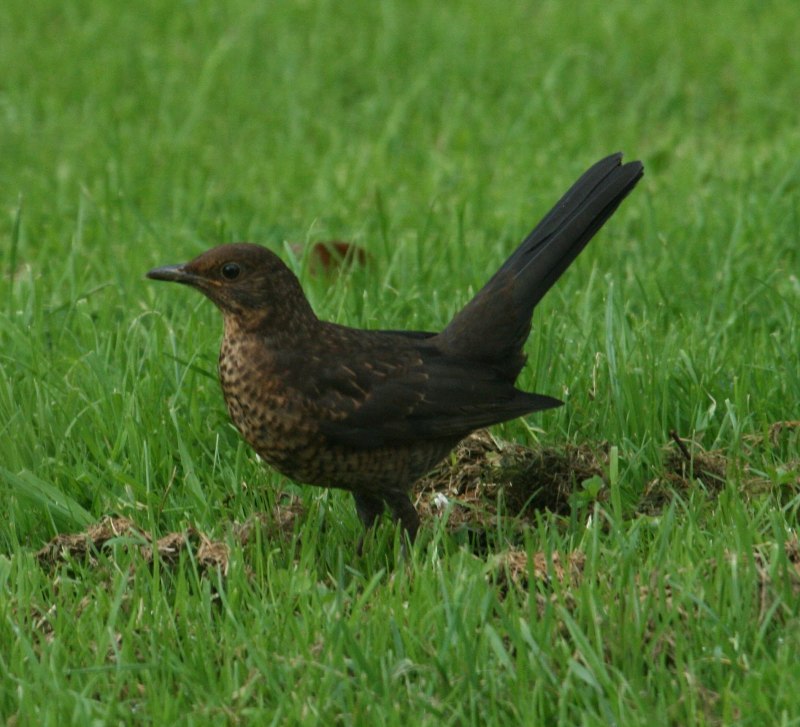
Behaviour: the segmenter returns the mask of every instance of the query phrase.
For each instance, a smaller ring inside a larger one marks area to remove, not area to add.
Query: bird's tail
[[[527,237],[489,281],[453,319],[440,335],[440,345],[449,353],[496,366],[514,380],[524,364],[525,358],[522,348],[530,332],[532,312],[535,306],[612,214],[642,176],[644,167],[638,161],[622,164],[622,154],[617,153],[598,162],[586,171]]]

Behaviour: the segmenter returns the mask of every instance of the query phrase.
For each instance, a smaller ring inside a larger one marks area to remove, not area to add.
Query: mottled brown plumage
[[[641,178],[643,168],[638,161],[622,165],[620,154],[603,159],[586,172],[524,241],[500,269],[441,333],[360,330],[318,320],[293,273],[270,251],[253,244],[230,244],[213,248],[186,264],[152,269],[147,277],[193,285],[221,309],[225,325],[218,370],[230,417],[249,444],[269,463],[296,482],[351,490],[362,522],[369,528],[387,505],[413,539],[420,521],[407,493],[415,481],[441,460],[461,439],[475,429],[561,404],[558,400],[517,390],[513,384],[526,360],[522,348],[530,331],[533,308]]]

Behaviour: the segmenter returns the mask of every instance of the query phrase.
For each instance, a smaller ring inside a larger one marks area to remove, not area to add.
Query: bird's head
[[[149,271],[146,276],[151,279],[182,283],[196,288],[214,302],[226,317],[234,317],[243,322],[264,322],[289,315],[290,319],[309,313],[314,315],[296,277],[274,253],[258,245],[246,243],[224,244],[210,249],[187,263],[156,268]]]

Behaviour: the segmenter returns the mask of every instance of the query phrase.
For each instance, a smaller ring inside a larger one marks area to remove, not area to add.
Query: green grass
[[[712,2],[675,7],[661,2],[335,2],[33,3],[9,0],[0,8],[0,500],[0,717],[12,724],[118,723],[489,724],[800,724],[800,578],[793,548],[800,502],[800,436],[792,426],[770,435],[774,422],[797,420],[800,397],[800,125],[800,65],[795,2]],[[646,163],[645,180],[537,310],[520,387],[562,397],[567,406],[498,428],[499,435],[528,444],[608,443],[620,452],[609,498],[583,497],[569,519],[539,512],[517,541],[499,519],[484,553],[475,553],[439,521],[429,521],[406,561],[397,562],[398,536],[385,526],[364,558],[354,555],[360,529],[348,495],[297,488],[261,466],[229,425],[214,372],[221,325],[217,311],[197,294],[143,280],[148,267],[185,260],[219,241],[252,240],[281,251],[296,269],[319,315],[356,326],[434,329],[443,325],[586,166],[618,148]],[[147,562],[131,537],[119,537],[93,559],[43,569],[33,554],[56,533],[78,532],[107,514],[123,514],[153,538],[192,526],[231,547],[227,575],[203,568],[191,550],[175,565]],[[671,430],[728,459],[727,479],[716,498],[696,482],[655,516],[639,512],[642,494],[663,472]],[[285,243],[345,239],[368,249],[374,265],[333,279],[314,277]],[[286,490],[299,494],[306,509],[289,537],[263,534],[242,545],[231,525],[271,509]],[[586,558],[580,578],[560,581],[551,562],[578,550]],[[527,570],[512,573],[502,558],[511,545],[529,554]],[[532,569],[536,552],[551,559],[550,580]]]

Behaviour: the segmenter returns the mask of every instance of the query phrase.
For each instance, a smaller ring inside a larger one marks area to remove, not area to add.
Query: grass
[[[712,2],[678,8],[655,2],[541,3],[304,2],[62,3],[55,7],[11,0],[0,7],[0,241],[0,716],[10,724],[118,723],[565,724],[798,724],[800,438],[798,434],[800,269],[800,133],[796,121],[800,66],[794,3]],[[363,558],[354,555],[360,528],[347,495],[299,488],[261,467],[228,423],[214,371],[221,321],[201,296],[144,281],[148,267],[187,259],[216,242],[247,239],[269,245],[293,264],[320,316],[358,326],[434,329],[443,325],[586,166],[617,148],[646,163],[645,180],[537,310],[520,387],[562,397],[567,406],[498,428],[495,434],[534,447],[584,446],[611,453],[602,478],[577,482],[568,512],[491,518],[481,549],[442,518],[430,519],[406,561],[397,561],[398,535],[384,526]],[[43,566],[34,553],[56,534],[79,532],[110,514],[129,518],[139,530],[122,533],[92,555]],[[287,244],[344,239],[369,251],[371,268],[320,277]],[[195,546],[151,561],[142,554],[147,541],[192,528],[225,545],[227,568],[207,567]],[[679,482],[666,471],[674,429],[698,459],[708,451],[726,463],[723,483],[689,470]],[[298,496],[305,512],[277,530],[274,514],[286,491]],[[259,513],[266,524],[244,540],[236,527]],[[642,506],[654,485],[661,489],[658,508]],[[576,556],[581,568],[558,570]]]

